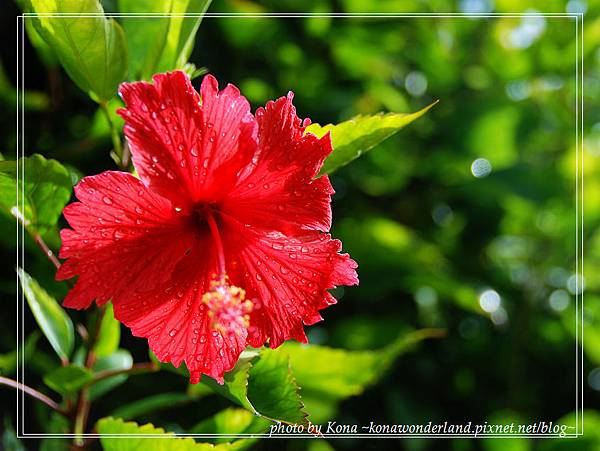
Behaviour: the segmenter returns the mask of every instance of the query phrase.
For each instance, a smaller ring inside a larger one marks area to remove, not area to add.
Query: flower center
[[[226,272],[223,244],[215,218],[215,211],[211,205],[204,205],[194,211],[195,221],[207,224],[214,243],[217,256],[217,272],[210,284],[210,289],[202,297],[202,301],[208,308],[208,314],[212,321],[211,328],[220,333],[231,331],[241,336],[249,326],[249,314],[253,308],[253,303],[245,298],[245,290],[229,283],[229,279]]]
[[[211,282],[211,289],[203,295],[202,302],[208,306],[208,314],[212,321],[212,328],[221,333],[228,331],[232,331],[240,336],[249,326],[249,313],[253,310],[253,305],[251,301],[245,299],[245,290],[239,287],[235,286],[229,284],[227,276],[221,276]]]

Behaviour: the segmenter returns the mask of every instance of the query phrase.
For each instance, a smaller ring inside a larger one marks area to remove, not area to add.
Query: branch
[[[101,371],[95,374],[94,379],[88,384],[92,384],[97,382],[114,376],[123,374],[130,375],[149,373],[156,372],[161,368],[154,362],[146,362],[132,365],[132,367],[128,369],[108,370]]]
[[[0,376],[0,385],[5,385],[16,389],[21,391],[38,400],[44,403],[52,409],[64,416],[68,418],[68,413],[60,407],[58,403],[42,393],[26,385],[20,383],[14,380]]]
[[[61,263],[50,248],[47,245],[39,234],[35,234],[34,239],[36,243],[41,249],[55,267],[57,269],[61,268]]]

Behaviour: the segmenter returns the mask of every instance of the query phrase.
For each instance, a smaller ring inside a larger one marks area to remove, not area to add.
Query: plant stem
[[[39,234],[35,234],[34,239],[36,243],[41,249],[55,267],[57,269],[61,268],[61,263],[51,249],[47,245]]]
[[[128,369],[108,370],[102,371],[97,373],[94,377],[93,381],[89,382],[92,384],[105,379],[118,375],[124,374],[131,375],[147,373],[155,372],[160,369],[158,365],[154,362],[146,362],[144,363],[139,363],[132,365],[132,367]]]
[[[129,161],[129,151],[124,152],[120,136],[118,131],[111,117],[107,102],[103,100],[99,105],[104,114],[106,119],[109,126],[113,148],[114,156],[113,158],[119,167],[123,169],[127,168]]]
[[[20,383],[14,380],[4,377],[0,376],[0,385],[5,385],[17,389],[42,402],[57,412],[64,416],[68,416],[68,413],[60,407],[58,403],[42,393],[26,385]]]
[[[75,434],[74,445],[78,447],[83,446],[84,442],[82,434],[84,434],[91,407],[91,403],[89,399],[89,386],[84,386],[79,393],[76,405],[73,427],[73,433]],[[105,307],[99,307],[95,313],[95,318],[91,318],[94,328],[87,343],[87,353],[85,361],[86,368],[92,368],[96,360],[96,356],[94,351],[94,347],[97,341],[99,335],[101,324],[105,311]],[[88,327],[89,331],[92,329]]]

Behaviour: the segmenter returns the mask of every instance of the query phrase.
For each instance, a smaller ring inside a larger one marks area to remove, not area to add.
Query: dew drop
[[[200,154],[198,154],[198,150],[195,146],[193,147],[192,147],[190,151],[191,155],[196,157]]]
[[[309,249],[307,247],[303,246],[301,248],[301,252],[304,253],[308,253],[309,251]]]
[[[169,332],[169,336],[171,337],[174,337],[176,333],[176,331],[177,330],[173,329]]]
[[[270,187],[270,185],[268,184],[264,184],[263,187],[263,189],[268,190]]]
[[[152,111],[151,115],[152,119],[157,119],[157,115],[156,111]]]
[[[294,259],[298,258],[296,257],[298,256],[294,253],[290,253],[289,256],[289,258]]]
[[[285,275],[289,273],[289,270],[283,266],[280,267],[280,272]]]
[[[258,281],[262,281],[263,280],[261,274],[257,273],[256,274],[256,278]]]
[[[272,246],[273,249],[279,250],[283,249],[284,246],[280,243],[273,243]]]
[[[255,185],[252,183],[250,183],[246,186],[250,189],[254,188]]]
[[[179,163],[180,167],[184,168],[185,166],[186,168],[186,161],[183,159],[181,159]]]
[[[107,196],[104,196],[103,198],[103,202],[108,205],[111,205],[113,202],[111,198]]]
[[[207,340],[206,335],[201,335],[200,339],[200,343],[205,343]]]

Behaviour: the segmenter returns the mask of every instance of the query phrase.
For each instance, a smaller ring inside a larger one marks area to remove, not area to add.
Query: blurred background
[[[307,329],[312,343],[355,350],[381,348],[405,330],[432,327],[446,329],[446,337],[426,341],[398,360],[378,384],[340,404],[334,418],[343,423],[512,422],[552,421],[573,424],[575,404],[575,294],[583,289],[585,317],[583,390],[586,404],[586,436],[576,441],[488,440],[406,440],[394,442],[339,440],[327,442],[261,441],[256,449],[327,450],[391,447],[410,450],[461,450],[600,449],[600,350],[600,120],[600,1],[444,0],[358,0],[214,1],[209,12],[512,12],[585,12],[584,59],[585,63],[584,198],[585,272],[575,273],[575,63],[576,39],[574,19],[554,17],[470,18],[204,18],[190,62],[205,67],[221,81],[235,83],[256,107],[293,89],[299,116],[323,124],[381,111],[409,112],[441,100],[428,114],[333,176],[334,234],[359,264],[360,286],[337,291],[338,305],[323,312],[325,321]],[[70,81],[58,64],[25,43],[25,153],[37,152],[71,166],[73,177],[114,169],[108,129],[96,105]],[[14,159],[15,141],[15,4],[2,2],[0,90],[0,149],[6,159]],[[0,353],[14,350],[14,220],[1,217],[3,321],[0,330]],[[114,405],[147,392],[173,390],[183,382],[173,374],[162,377],[140,376],[114,391],[100,408],[109,413]],[[218,410],[202,403],[143,417],[176,431],[195,421],[191,416]],[[59,298],[66,288],[53,282],[50,263],[31,245],[26,256],[28,271]],[[29,375],[33,382],[43,374],[49,346],[40,339]],[[123,328],[123,343],[144,360],[146,345]],[[14,393],[1,389],[2,406],[14,403]],[[113,1],[102,1],[106,12],[118,10]]]

